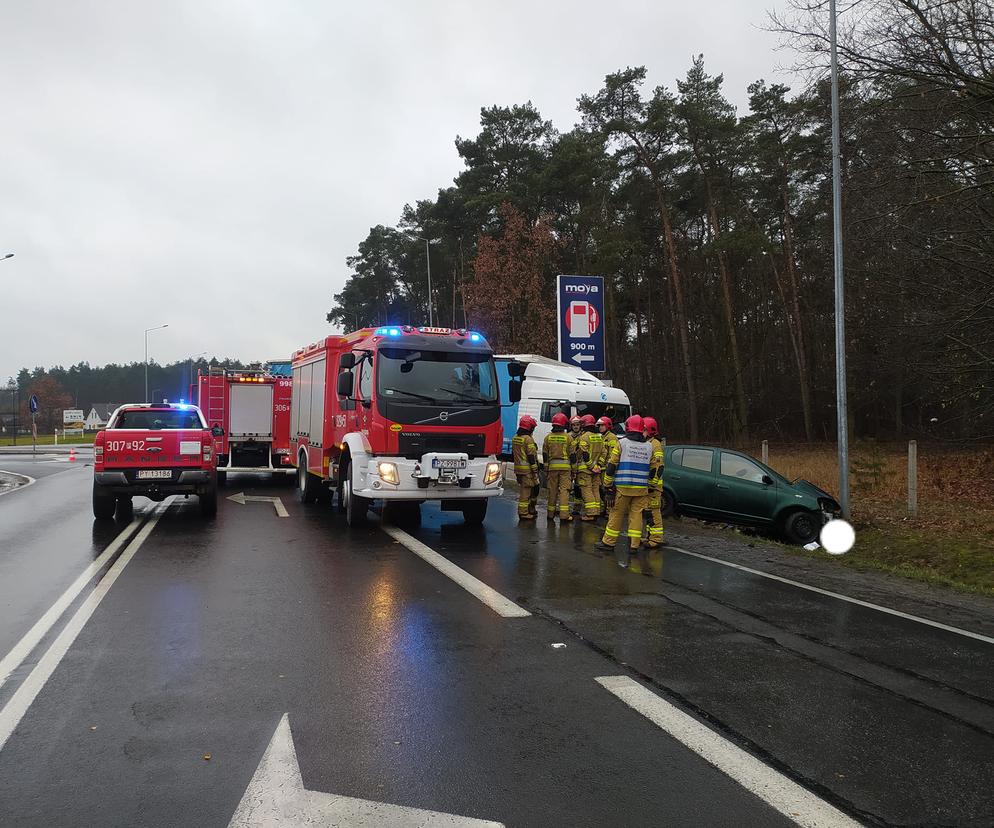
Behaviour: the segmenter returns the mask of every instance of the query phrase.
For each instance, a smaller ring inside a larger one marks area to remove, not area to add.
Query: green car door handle
[[[727,485],[718,483],[717,482],[716,487],[720,489],[727,489],[731,488]]]

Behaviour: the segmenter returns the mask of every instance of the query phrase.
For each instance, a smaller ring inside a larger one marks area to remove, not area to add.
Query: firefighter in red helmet
[[[543,461],[545,465],[548,489],[547,504],[547,520],[552,521],[558,514],[562,522],[572,521],[568,502],[571,479],[571,466],[569,446],[569,438],[566,432],[568,421],[565,413],[556,413],[552,418],[552,431],[544,438],[542,450]]]
[[[594,521],[599,515],[601,507],[600,498],[601,475],[603,468],[603,439],[597,429],[595,418],[590,413],[582,416],[583,431],[577,444],[577,479],[583,500],[583,510],[581,521]]]
[[[657,421],[651,417],[644,417],[643,422],[643,427],[645,438],[652,446],[652,454],[650,464],[650,474],[647,499],[646,520],[648,534],[647,545],[650,549],[665,545],[663,520],[661,511],[662,489],[662,483],[664,464],[665,440],[660,440]]]
[[[538,422],[529,415],[523,415],[519,421],[518,429],[512,440],[512,455],[515,474],[519,489],[518,498],[518,520],[529,520],[537,518],[537,500],[539,488],[537,445],[531,436]]]
[[[602,454],[605,466],[613,448],[618,444],[618,439],[613,430],[613,422],[610,417],[605,416],[601,416],[597,421],[598,430],[603,440],[603,450]],[[606,516],[613,504],[613,493],[605,488],[602,479],[601,488],[601,507],[600,512],[601,516]]]

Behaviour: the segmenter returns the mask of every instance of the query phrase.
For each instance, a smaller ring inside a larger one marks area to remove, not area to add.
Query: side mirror
[[[508,388],[509,402],[514,403],[520,402],[522,395],[522,381],[519,377],[510,381]]]
[[[338,396],[347,398],[352,396],[353,390],[353,375],[351,371],[344,371],[338,375],[337,384],[337,392]]]
[[[351,352],[348,352],[341,355],[339,363],[341,369],[350,369],[354,367],[355,363],[355,354]]]
[[[519,378],[524,375],[525,365],[522,363],[513,360],[507,363],[508,373],[510,377],[515,377]]]
[[[216,424],[211,428],[211,432],[214,437],[220,437],[224,435],[224,430],[220,425]]]
[[[762,483],[766,485],[774,485],[774,480],[768,475],[764,474],[762,478]]]

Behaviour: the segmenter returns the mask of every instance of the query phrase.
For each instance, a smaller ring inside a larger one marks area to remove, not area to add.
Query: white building
[[[85,429],[93,431],[106,426],[111,414],[121,404],[115,403],[94,403],[91,408],[85,419]]]

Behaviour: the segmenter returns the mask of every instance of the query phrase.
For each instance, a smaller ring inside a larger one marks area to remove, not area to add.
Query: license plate
[[[137,473],[137,479],[171,479],[172,475],[171,470],[166,469],[164,470],[139,470]]]
[[[456,469],[465,468],[467,464],[467,460],[457,459],[442,459],[434,458],[432,462],[433,468],[444,469]]]

